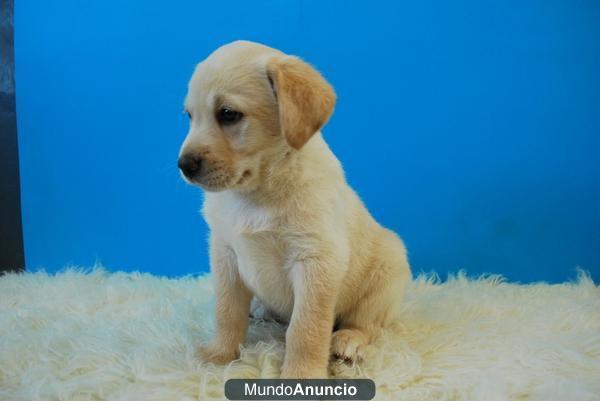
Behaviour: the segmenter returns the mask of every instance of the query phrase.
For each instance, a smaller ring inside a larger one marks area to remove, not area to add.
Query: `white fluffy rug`
[[[194,358],[195,345],[213,336],[212,291],[210,277],[169,279],[143,274],[109,273],[97,268],[88,274],[71,270],[55,275],[40,273],[0,277],[0,401],[66,400],[96,400],[167,401],[223,399],[223,382],[228,378],[278,377],[284,349],[284,329],[275,323],[254,321],[240,359],[225,367],[202,364]],[[389,332],[368,349],[366,363],[353,368],[341,368],[340,376],[358,375],[373,378],[377,385],[377,400],[458,400],[491,401],[509,400],[572,401],[600,400],[600,289],[583,273],[577,282],[558,285],[519,285],[504,283],[498,276],[472,280],[459,275],[443,283],[421,276],[409,288],[402,320],[394,332]]]

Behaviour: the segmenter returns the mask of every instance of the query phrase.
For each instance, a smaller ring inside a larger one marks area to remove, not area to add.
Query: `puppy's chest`
[[[290,276],[291,264],[288,247],[277,232],[256,233],[231,236],[231,244],[237,256],[239,274],[246,285],[268,308],[274,311],[281,317],[285,319],[290,318],[293,307],[293,291]]]
[[[293,293],[289,273],[292,261],[292,253],[289,245],[288,236],[281,219],[274,216],[266,210],[248,205],[234,205],[223,203],[218,209],[208,213],[206,206],[204,211],[205,217],[214,233],[220,237],[233,248],[237,257],[238,268],[241,278],[254,294],[270,308],[274,310],[283,317],[290,315],[293,305]]]

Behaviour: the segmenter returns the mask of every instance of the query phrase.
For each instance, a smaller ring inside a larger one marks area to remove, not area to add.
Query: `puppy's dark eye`
[[[217,113],[217,119],[221,124],[226,125],[232,125],[238,122],[242,119],[243,115],[242,113],[227,107],[222,107]]]
[[[190,120],[192,119],[191,113],[189,111],[185,111],[185,112]]]

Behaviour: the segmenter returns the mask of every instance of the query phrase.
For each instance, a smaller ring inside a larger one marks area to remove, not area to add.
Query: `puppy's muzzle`
[[[200,172],[201,166],[201,158],[197,156],[188,154],[184,154],[179,158],[178,162],[178,166],[185,176],[190,179],[196,176]]]

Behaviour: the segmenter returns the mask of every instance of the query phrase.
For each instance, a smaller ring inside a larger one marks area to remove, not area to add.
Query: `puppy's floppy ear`
[[[279,119],[281,130],[290,146],[298,150],[327,122],[333,111],[336,99],[335,92],[329,83],[312,67],[298,58],[291,56],[283,56],[270,59],[267,63],[267,74],[275,92],[278,101]]]

